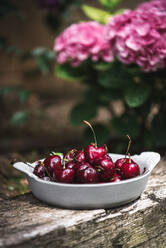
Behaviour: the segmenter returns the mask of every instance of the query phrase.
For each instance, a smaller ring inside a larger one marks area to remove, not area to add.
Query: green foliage
[[[22,88],[9,86],[7,87],[0,87],[0,96],[3,97],[7,97],[9,93],[15,93],[18,97],[21,103],[23,103],[27,101],[30,95],[30,92],[27,90]]]
[[[22,49],[11,43],[11,41],[2,34],[6,27],[6,26],[2,27],[5,22],[1,22],[1,29],[2,31],[0,35],[0,52],[2,53],[11,54],[12,56],[16,56],[21,60],[22,64],[25,60],[30,59],[36,62],[35,67],[30,71],[24,72],[24,76],[27,75],[32,78],[32,77],[39,76],[39,73],[45,74],[51,72],[53,67],[52,64],[55,58],[55,53],[54,51],[44,47],[37,47],[32,50],[28,51]],[[78,8],[79,5],[82,4],[82,0],[62,0],[60,4],[54,11],[48,9],[45,16],[45,21],[53,30],[57,32],[62,22],[64,17],[66,18],[70,11],[71,10],[67,11],[68,7],[72,5],[74,8]],[[12,19],[15,18],[19,24],[20,21],[24,25],[28,19],[24,17],[26,17],[26,9],[21,7],[24,5],[17,4],[16,1],[10,0],[0,0],[0,21],[9,18],[12,13]],[[13,99],[18,98],[21,106],[21,110],[25,108],[25,102],[29,99],[30,92],[22,87],[10,87],[6,86],[4,87],[0,87],[0,101],[5,104],[5,100],[12,95],[14,95]],[[13,113],[10,124],[15,125],[19,125],[25,122],[27,118],[28,113],[24,111],[19,111],[14,113]]]
[[[85,120],[89,121],[96,117],[97,113],[97,106],[94,104],[89,103],[85,102],[80,102],[82,103],[77,104],[72,110],[70,114],[70,121],[72,125],[82,125],[84,119]]]
[[[114,89],[109,89],[102,91],[99,98],[102,102],[104,102],[108,104],[111,100],[114,100],[121,99],[122,94],[120,90]]]
[[[77,81],[83,79],[84,75],[83,71],[80,68],[76,69],[71,66],[72,65],[66,64],[61,64],[63,65],[57,64],[55,68],[55,70],[56,76],[57,76],[65,80],[72,81]]]
[[[144,104],[147,100],[150,95],[150,88],[146,86],[139,85],[133,84],[132,87],[129,87],[125,90],[124,95],[125,100],[127,104],[131,107],[138,107]]]
[[[96,123],[93,127],[95,131],[97,139],[97,142],[98,146],[105,144],[109,141],[110,135],[110,130],[107,126],[100,123]],[[87,145],[91,143],[94,143],[94,140],[92,131],[87,127],[84,131],[84,145]]]
[[[99,144],[108,143],[111,135],[115,137],[115,143],[112,147],[112,151],[117,152],[124,152],[124,144],[128,142],[124,138],[126,134],[130,134],[133,145],[131,149],[132,152],[139,152],[148,149],[154,149],[157,147],[166,147],[166,133],[165,129],[166,117],[166,69],[159,70],[155,72],[144,73],[136,64],[126,65],[116,60],[111,63],[104,62],[100,60],[96,62],[90,61],[89,59],[81,65],[74,68],[68,64],[56,66],[56,74],[63,79],[70,81],[79,81],[86,86],[82,101],[72,109],[70,116],[70,122],[74,125],[83,125],[83,120],[94,121],[93,125],[97,134]],[[100,23],[105,24],[107,23],[109,18],[121,13],[125,10],[123,9],[116,9],[121,0],[98,0],[106,10],[103,10],[86,5],[82,5],[83,12],[91,19]],[[106,125],[99,123],[95,123],[98,111],[104,108],[110,114],[110,118],[108,118]],[[84,133],[85,144],[89,144],[93,139],[91,131],[87,128]],[[155,104],[158,109],[158,114],[153,117],[153,108]],[[117,111],[117,110],[116,102],[120,102],[122,108]],[[120,140],[120,142],[116,142],[116,140]]]
[[[28,90],[20,89],[22,90],[18,90],[18,95],[21,103],[23,103],[27,101],[30,95],[30,92]]]
[[[99,61],[101,62],[96,63],[93,65],[94,69],[98,70],[99,71],[106,71],[111,67],[110,64],[103,61]]]
[[[111,16],[111,14],[110,13],[100,9],[92,7],[87,5],[83,5],[82,8],[83,11],[89,18],[102,24],[106,24]]]
[[[19,112],[15,112],[11,118],[11,124],[14,126],[20,125],[25,123],[27,120],[27,113],[24,111],[17,111]]]
[[[43,47],[38,47],[34,49],[30,54],[30,56],[31,56],[36,59],[36,62],[43,74],[44,74],[48,73],[51,69],[51,63],[52,61],[55,57],[55,52]]]
[[[127,88],[125,87],[131,86],[133,80],[130,74],[125,70],[124,69],[120,64],[115,62],[116,63],[112,63],[112,66],[106,71],[98,72],[98,81],[100,85],[106,88],[115,89],[122,89],[123,87]]]
[[[99,0],[99,1],[103,6],[107,8],[112,9],[116,8],[122,0]]]
[[[8,95],[15,95],[19,100],[21,105],[24,106],[24,104],[28,99],[30,95],[30,91],[27,90],[22,88],[9,86],[7,87],[0,87],[0,99],[6,99],[10,96]],[[10,124],[14,126],[17,126],[25,123],[26,122],[28,117],[28,113],[25,111],[17,111],[13,113],[11,118],[10,120]]]
[[[0,87],[0,96],[3,97],[5,97],[6,96],[16,88],[9,86],[7,87]]]
[[[132,137],[130,138],[134,138],[134,139],[138,137],[140,133],[140,125],[138,121],[138,117],[130,114],[123,114],[123,115],[119,117],[115,117],[111,120],[111,124],[114,129],[118,135],[123,137],[124,135],[128,134]]]
[[[147,149],[153,149],[157,146],[161,147],[166,146],[166,134],[165,129],[166,117],[166,107],[163,102],[164,110],[162,107],[163,116],[160,112],[147,127],[147,121],[154,103],[161,104],[161,101],[165,102],[166,96],[165,84],[166,86],[165,74],[162,70],[161,72],[163,80],[158,80],[159,76],[158,72],[154,73],[144,74],[141,70],[135,66],[122,65],[121,63],[116,61],[112,63],[99,62],[95,63],[87,61],[84,64],[76,68],[66,65],[59,65],[60,69],[64,68],[59,75],[65,79],[75,80],[79,80],[87,86],[84,93],[82,102],[81,102],[72,109],[70,116],[70,121],[72,125],[83,125],[83,120],[93,121],[97,116],[98,110],[102,107],[111,112],[110,121],[108,121],[107,126],[93,123],[98,133],[99,139],[99,144],[108,143],[111,134],[114,134],[117,137],[124,139],[126,133],[130,135],[134,144],[133,152],[138,152]],[[119,115],[111,108],[112,104],[111,103],[116,100],[120,100],[123,105],[123,112]],[[86,144],[90,142],[92,138],[89,130],[87,129],[84,134],[84,143]],[[114,152],[124,152],[124,146],[119,144],[115,144]]]

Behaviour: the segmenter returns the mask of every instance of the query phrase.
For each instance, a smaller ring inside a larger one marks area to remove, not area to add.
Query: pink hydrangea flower
[[[55,41],[54,49],[57,53],[57,61],[61,64],[69,61],[71,62],[73,66],[78,66],[82,62],[87,59],[90,58],[94,61],[98,61],[100,57],[103,61],[109,62],[113,61],[113,55],[112,51],[110,47],[110,43],[104,38],[105,34],[106,26],[100,24],[96,22],[82,22],[84,23],[77,24],[73,24],[69,27],[62,33],[60,35]]]
[[[136,63],[138,65],[145,71],[154,71],[165,66],[166,64],[166,4],[165,0],[157,0],[145,3],[138,6],[138,8],[132,11],[128,10],[121,14],[111,19],[107,26],[107,30],[106,35],[111,44],[111,47],[113,47],[114,52],[119,59],[121,61],[126,64]]]

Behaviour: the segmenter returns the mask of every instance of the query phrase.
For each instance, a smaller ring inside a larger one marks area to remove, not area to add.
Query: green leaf
[[[43,54],[46,50],[46,48],[42,47],[38,47],[36,48],[32,51],[32,55],[37,56],[39,56]]]
[[[100,3],[105,7],[111,9],[113,9],[118,6],[118,4],[123,0],[99,0]]]
[[[24,124],[26,122],[27,118],[27,113],[24,111],[17,111],[19,112],[15,112],[12,117],[11,120],[11,124],[15,126],[16,125]]]
[[[132,87],[128,87],[125,92],[124,95],[125,100],[127,104],[131,107],[138,107],[144,104],[148,98],[150,94],[150,89],[151,88],[140,85],[133,84]]]
[[[49,59],[53,59],[55,56],[55,52],[47,49],[48,48],[42,47],[38,47],[34,49],[31,53],[32,55],[37,57],[38,56],[43,55]]]
[[[49,154],[51,155],[56,155],[62,157],[63,157],[63,153],[55,152],[54,151]]]
[[[99,84],[106,88],[114,88],[116,89],[124,87],[126,88],[127,86],[132,84],[133,80],[132,76],[125,70],[122,67],[122,66],[116,63],[113,63],[109,70],[102,72],[98,72],[98,80]]]
[[[127,134],[128,134],[132,137],[130,138],[137,138],[139,136],[140,132],[140,126],[138,121],[137,120],[136,116],[131,115],[127,114],[123,114],[122,116],[113,118],[111,121],[112,126],[116,132],[119,136],[123,136],[123,137]]]
[[[22,103],[26,102],[29,97],[30,93],[28,90],[19,90],[18,93],[19,98],[21,103]]]
[[[85,14],[91,19],[100,23],[105,24],[106,24],[111,16],[112,15],[108,12],[101,10],[97,8],[92,7],[87,5],[82,5],[82,9]]]
[[[73,125],[79,125],[83,124],[83,120],[87,120],[88,121],[96,117],[97,113],[97,106],[94,104],[87,103],[82,102],[82,103],[77,104],[72,110],[70,114],[70,123]]]
[[[99,99],[103,102],[110,102],[112,100],[116,100],[121,98],[122,94],[120,90],[114,89],[107,89],[107,91],[105,91],[103,90],[100,95]]]
[[[93,65],[94,68],[99,71],[105,71],[109,69],[110,67],[110,63],[105,62],[101,61],[102,62],[99,62]]]
[[[123,9],[118,9],[118,10],[114,12],[114,16],[117,15],[121,14],[126,10],[128,9],[121,8]],[[120,0],[120,1],[121,1],[122,0]]]
[[[85,101],[92,104],[96,104],[98,106],[107,106],[108,103],[112,100],[120,99],[122,96],[122,92],[120,90],[114,89],[107,89],[107,90],[99,88],[98,88],[93,87],[91,88],[86,89],[84,93],[84,97]]]
[[[43,73],[48,73],[50,68],[49,67],[49,63],[47,59],[46,60],[45,56],[41,55],[37,57],[36,60],[38,65]]]
[[[73,67],[68,64],[57,64],[55,68],[55,70],[56,76],[60,77],[62,79],[67,80],[73,82],[71,81],[76,81],[80,80],[84,78],[84,73],[81,72],[80,68],[76,67],[78,68]]]
[[[143,74],[139,67],[135,65],[125,65],[125,68],[127,71],[128,72],[132,75],[135,76],[141,76],[139,75]]]
[[[94,130],[96,134],[97,139],[97,143],[99,147],[100,146],[107,143],[109,141],[110,135],[110,130],[105,125],[98,123],[94,125],[93,126]],[[91,128],[86,128],[84,132],[84,145],[87,145],[93,142],[94,142],[93,134],[91,130],[89,129]]]

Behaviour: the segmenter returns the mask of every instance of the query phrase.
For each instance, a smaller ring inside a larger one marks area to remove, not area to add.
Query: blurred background
[[[59,78],[55,74],[55,54],[53,50],[55,37],[66,27],[73,23],[82,20],[88,20],[80,8],[81,4],[89,4],[100,8],[101,6],[97,0],[39,0],[1,0],[0,5],[0,52],[1,56],[0,65],[0,156],[0,180],[1,184],[0,191],[0,199],[6,197],[25,192],[28,190],[27,183],[23,176],[11,168],[10,162],[13,158],[24,161],[33,161],[49,154],[51,150],[65,152],[74,147],[78,148],[84,146],[85,142],[83,136],[85,125],[72,125],[69,119],[69,115],[72,108],[79,102],[86,87],[78,81],[70,82],[65,81]],[[110,113],[104,108],[100,107],[95,120],[106,123],[110,117]],[[118,8],[134,8],[139,3],[144,2],[139,0],[125,0],[120,3]],[[119,141],[114,133],[110,129],[110,139],[108,145],[114,153],[120,150],[112,148],[111,139],[113,144]],[[115,108],[117,112],[121,110],[121,101],[115,101]],[[120,151],[125,151],[127,145],[125,140]]]

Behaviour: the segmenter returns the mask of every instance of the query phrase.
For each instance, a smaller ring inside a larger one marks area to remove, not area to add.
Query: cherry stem
[[[84,120],[83,122],[88,125],[91,129],[93,133],[95,146],[97,147],[97,141],[95,132],[92,126],[88,121]]]
[[[128,155],[131,143],[131,139],[129,135],[128,134],[126,135],[129,140],[126,152],[125,159],[127,155]]]
[[[104,144],[105,151],[108,152],[108,148],[106,144]]]
[[[131,158],[130,153],[128,153],[129,159],[129,163],[131,163]]]
[[[38,162],[39,165],[43,166],[43,167],[47,174],[50,179],[53,180],[53,179],[49,172],[45,166],[43,162],[39,161]]]
[[[69,154],[75,155],[74,154],[77,150],[78,149],[73,149],[71,150],[65,154],[64,159],[64,161]]]

